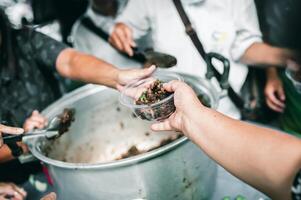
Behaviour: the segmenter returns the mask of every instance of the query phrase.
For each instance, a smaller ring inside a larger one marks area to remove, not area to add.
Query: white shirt
[[[91,54],[112,64],[121,68],[125,68],[140,67],[141,64],[126,57],[121,54],[106,41],[101,38],[89,30],[84,26],[82,24],[80,20],[78,20],[73,27],[71,35],[72,37],[72,42],[75,48],[81,51]],[[100,28],[105,32],[109,34],[112,30],[114,26],[115,22],[115,18],[110,16],[105,16],[95,13],[92,9],[90,5],[88,9],[84,15],[88,17],[93,21],[96,26]],[[127,1],[125,0],[119,0],[119,7],[118,11],[117,16],[123,11],[126,5]]]
[[[231,62],[231,66],[229,82],[235,91],[239,92],[246,78],[249,69],[244,65],[238,62],[248,47],[255,42],[261,42],[261,33],[259,27],[255,5],[253,0],[182,0],[184,8],[206,51],[207,52],[217,52],[228,58]],[[204,77],[206,71],[206,67],[205,63],[188,36],[185,32],[184,26],[172,0],[130,0],[122,14],[118,17],[117,21],[125,23],[133,29],[135,40],[151,31],[155,50],[167,53],[173,55],[177,58],[178,62],[177,66],[173,68],[173,70],[187,73],[202,77]],[[235,118],[239,118],[240,114],[230,100],[227,98],[220,102],[220,111],[229,115]],[[221,66],[216,64],[219,71],[222,71]]]

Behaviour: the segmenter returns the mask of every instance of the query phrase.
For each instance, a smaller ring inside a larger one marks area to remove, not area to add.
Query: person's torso
[[[231,63],[230,78],[230,83],[236,91],[239,91],[246,77],[248,71],[247,67],[239,63],[233,61],[231,57],[231,49],[236,37],[236,29],[233,17],[233,12],[231,8],[232,1],[207,0],[192,4],[184,4],[184,8],[206,51],[209,52],[216,52],[221,54],[229,59]],[[185,31],[184,25],[172,1],[173,0],[154,0],[150,5],[152,6],[150,20],[153,37],[154,46],[155,50],[165,52],[177,57],[178,63],[174,70],[192,74],[199,76],[204,77],[206,71],[206,67],[205,63]],[[217,68],[222,72],[222,67],[216,63]]]
[[[0,119],[12,125],[21,126],[24,121],[31,113],[34,109],[42,110],[61,95],[57,84],[53,74],[44,67],[36,62],[31,51],[31,46],[28,38],[20,32],[15,32],[16,40],[15,53],[16,69],[16,73],[13,79],[2,84],[0,91],[1,93],[1,102]],[[45,68],[46,71],[41,70]]]

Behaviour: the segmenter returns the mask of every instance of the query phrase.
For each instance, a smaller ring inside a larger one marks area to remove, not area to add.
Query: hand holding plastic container
[[[134,113],[137,116],[144,120],[153,121],[161,121],[167,118],[175,111],[174,100],[174,94],[168,92],[163,88],[163,84],[175,80],[183,80],[180,76],[175,73],[163,70],[155,72],[152,76],[145,79],[139,80],[129,84],[122,90],[120,97],[120,103],[125,106],[131,109]]]

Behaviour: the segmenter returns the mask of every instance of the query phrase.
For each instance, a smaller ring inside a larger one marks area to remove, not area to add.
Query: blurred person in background
[[[204,47],[206,52],[217,52],[230,59],[231,67],[229,81],[235,92],[239,93],[246,79],[248,71],[247,65],[260,65],[264,66],[275,65],[285,66],[288,59],[292,58],[292,52],[288,50],[270,46],[262,42],[262,36],[259,27],[256,9],[253,0],[232,1],[206,0],[182,0],[183,7],[188,15],[193,26]],[[207,67],[204,61],[186,33],[184,26],[172,0],[131,0],[119,18],[110,37],[111,44],[121,51],[126,52],[129,56],[133,55],[132,47],[135,46],[135,40],[150,32],[152,38],[154,50],[173,55],[178,59],[178,65],[171,70],[183,72],[199,76],[204,78]],[[219,110],[235,118],[240,118],[240,112],[228,97],[221,100]],[[222,71],[221,66],[216,65],[219,71]]]
[[[120,15],[126,6],[128,0],[90,0],[90,2],[86,12],[77,20],[72,29],[71,36],[71,41],[74,47],[74,48],[86,53],[93,55],[106,61],[114,65],[126,68],[133,67],[140,67],[142,64],[132,59],[127,56],[122,54],[112,47],[108,41],[108,37],[112,30],[115,23],[115,19]],[[76,81],[66,80],[65,83],[68,91],[72,90],[78,87],[83,85],[83,83]]]
[[[108,63],[89,55],[78,52],[61,43],[54,40],[41,33],[36,32],[30,29],[24,29],[16,30],[12,28],[2,8],[0,11],[0,93],[1,97],[0,106],[0,121],[10,125],[18,127],[22,126],[26,119],[32,114],[33,110],[42,110],[62,95],[62,90],[59,83],[58,77],[61,76],[69,78],[97,84],[103,84],[108,86],[114,88],[118,85],[123,85],[132,80],[137,78],[141,78],[152,73],[156,69],[153,67],[143,70],[121,70]],[[39,162],[22,165],[16,160],[0,164],[0,181],[12,181],[18,183],[22,183],[27,179],[29,174],[34,173],[40,170],[40,166]],[[20,146],[20,152],[26,151]],[[18,155],[13,156],[18,158]]]
[[[269,108],[276,112],[280,113],[279,120],[279,124],[281,129],[287,132],[296,136],[301,137],[301,102],[300,104],[301,95],[296,89],[292,82],[288,78],[283,70],[278,70],[275,68],[268,68],[267,71],[267,80],[265,88],[265,92],[266,102]]]
[[[197,145],[210,157],[235,176],[266,194],[274,200],[301,200],[301,139],[280,132],[275,130],[257,126],[230,118],[216,111],[206,107],[201,103],[192,89],[185,82],[173,81],[164,85],[164,88],[169,92],[174,92],[174,102],[177,110],[165,121],[154,123],[151,128],[155,131],[168,131],[173,130],[181,132]]]
[[[301,2],[298,0],[261,0],[259,3],[260,7],[259,8],[262,17],[261,18],[263,32],[265,41],[275,46],[290,48],[301,52],[301,26],[300,21],[301,15],[300,11],[301,7]],[[287,76],[284,70],[271,67],[272,68],[267,69],[267,80],[265,88],[266,104],[273,110],[280,113],[279,120],[280,126],[283,130],[296,136],[301,137],[301,102],[300,104],[301,94],[296,89],[293,83]]]
[[[88,8],[86,12],[82,17],[78,19],[73,28],[72,35],[72,42],[75,48],[79,50],[93,55],[117,66],[128,67],[140,67],[141,63],[138,62],[131,58],[126,55],[122,54],[114,48],[111,45],[108,41],[110,33],[112,32],[115,24],[115,20],[119,17],[127,5],[128,0],[91,0]],[[148,48],[151,42],[147,39],[150,38],[146,36],[137,41],[139,48]]]

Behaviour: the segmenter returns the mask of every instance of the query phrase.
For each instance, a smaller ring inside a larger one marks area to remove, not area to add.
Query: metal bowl
[[[164,141],[177,138],[179,134],[174,132],[158,133],[150,133],[149,128],[149,123],[132,117],[131,111],[121,107],[118,103],[118,93],[111,89],[93,85],[87,85],[67,95],[44,110],[43,114],[50,118],[61,112],[63,108],[76,108],[76,121],[72,125],[69,132],[53,143],[41,138],[32,140],[28,144],[33,155],[43,162],[48,169],[59,199],[146,199],[150,200],[165,199],[197,199],[209,199],[214,189],[216,177],[216,164],[199,148],[189,141],[186,137],[182,137],[164,146],[157,148]],[[219,94],[209,82],[189,75],[181,74],[184,79],[209,98],[212,107],[217,106]],[[140,150],[146,153],[123,159],[118,159],[118,156],[127,151],[134,144]],[[52,152],[47,148],[52,144]]]

